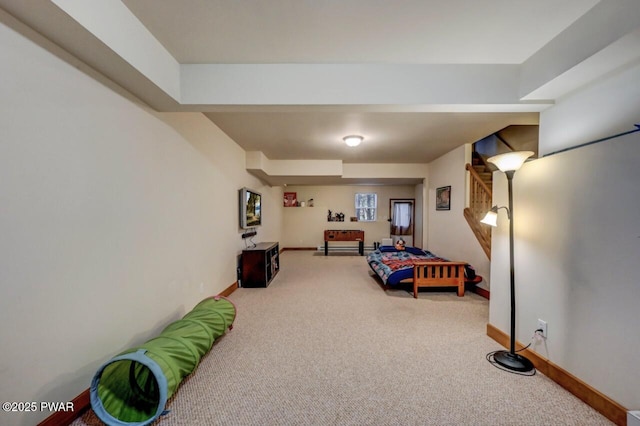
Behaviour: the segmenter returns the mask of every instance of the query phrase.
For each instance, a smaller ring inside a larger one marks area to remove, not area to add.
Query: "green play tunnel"
[[[147,425],[163,414],[166,402],[173,395],[184,378],[194,371],[203,355],[211,348],[215,340],[231,328],[236,314],[235,306],[227,299],[219,296],[203,300],[181,319],[167,326],[160,335],[138,347],[130,349],[113,358],[99,368],[93,378],[90,390],[91,405],[97,416],[108,425]]]

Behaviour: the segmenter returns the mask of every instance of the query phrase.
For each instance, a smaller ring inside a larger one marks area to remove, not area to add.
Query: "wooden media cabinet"
[[[254,247],[243,250],[242,255],[242,270],[241,287],[267,287],[279,271],[279,242],[264,242],[258,244]]]

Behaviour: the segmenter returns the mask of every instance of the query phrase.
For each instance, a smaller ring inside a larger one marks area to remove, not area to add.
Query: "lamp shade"
[[[480,222],[494,227],[498,226],[497,225],[497,216],[498,218],[497,212],[496,212],[492,210],[488,212],[487,212],[485,216]]]
[[[514,151],[490,157],[487,161],[492,163],[496,165],[500,171],[504,172],[509,171],[515,171],[519,169],[527,159],[535,153],[531,151]]]
[[[347,136],[343,138],[343,139],[347,146],[353,147],[357,146],[362,142],[364,138],[362,136],[354,135],[350,135],[352,136]]]

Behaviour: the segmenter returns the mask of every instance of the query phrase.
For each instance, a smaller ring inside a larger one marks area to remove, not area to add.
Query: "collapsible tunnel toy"
[[[165,328],[160,335],[138,347],[130,349],[113,358],[101,366],[93,377],[90,390],[90,398],[92,407],[97,416],[106,424],[119,426],[132,425],[140,426],[149,424],[163,414],[166,402],[173,395],[184,378],[194,371],[203,355],[209,351],[215,340],[231,328],[236,314],[235,306],[225,298],[217,296],[202,301],[180,320],[172,323]]]

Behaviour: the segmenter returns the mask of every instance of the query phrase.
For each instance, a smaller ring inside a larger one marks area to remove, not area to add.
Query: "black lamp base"
[[[496,351],[493,356],[495,362],[501,366],[507,369],[520,372],[529,372],[535,369],[532,362],[524,356],[506,351]]]

